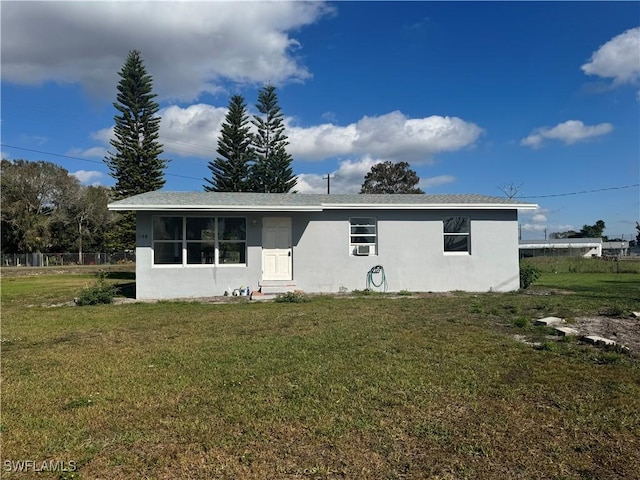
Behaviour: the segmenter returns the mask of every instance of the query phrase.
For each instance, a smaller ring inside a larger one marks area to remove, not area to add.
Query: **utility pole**
[[[326,177],[322,177],[323,181],[325,178],[327,181],[327,194],[330,194],[330,184],[331,174],[329,173],[328,172]]]

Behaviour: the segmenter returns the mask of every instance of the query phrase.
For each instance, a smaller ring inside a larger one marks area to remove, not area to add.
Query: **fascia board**
[[[291,212],[295,211],[314,212],[322,211],[322,208],[318,206],[260,206],[238,205],[134,205],[128,205],[108,204],[108,209],[112,211],[205,211],[224,211],[279,212]]]
[[[404,210],[434,210],[455,209],[508,210],[518,209],[519,210],[532,210],[538,208],[538,204],[463,204],[445,203],[443,204],[323,204],[323,209],[328,210],[341,210],[346,209],[355,210],[395,210],[399,209]]]

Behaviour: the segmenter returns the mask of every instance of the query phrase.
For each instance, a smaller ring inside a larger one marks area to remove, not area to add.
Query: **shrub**
[[[303,292],[298,290],[295,291],[282,294],[278,294],[275,299],[275,302],[284,303],[301,303],[307,300]]]
[[[530,326],[530,320],[527,318],[521,317],[519,318],[518,318],[513,321],[513,325],[519,328],[526,328]]]
[[[527,289],[531,285],[539,278],[540,274],[540,270],[535,267],[531,265],[525,265],[520,267],[520,287],[523,289]]]
[[[75,303],[80,306],[103,304],[110,304],[117,293],[116,286],[106,283],[105,279],[106,273],[101,272],[98,279],[94,285],[81,290],[78,297],[75,299]]]

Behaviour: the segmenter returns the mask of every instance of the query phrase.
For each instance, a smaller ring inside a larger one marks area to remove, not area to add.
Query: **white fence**
[[[135,254],[128,252],[117,252],[112,254],[104,253],[40,253],[18,254],[0,254],[0,259],[2,267],[19,266],[40,267],[53,266],[76,265],[97,265],[110,264],[131,263],[135,263]]]

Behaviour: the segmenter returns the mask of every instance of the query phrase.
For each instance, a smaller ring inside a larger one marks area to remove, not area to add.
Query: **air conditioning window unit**
[[[356,248],[356,255],[358,255],[365,256],[370,255],[370,245],[357,245]]]

